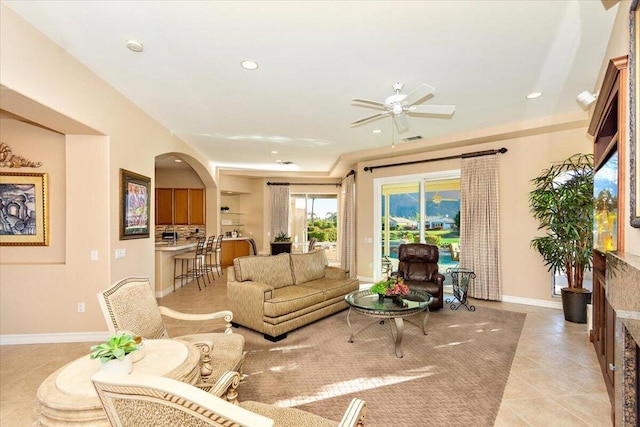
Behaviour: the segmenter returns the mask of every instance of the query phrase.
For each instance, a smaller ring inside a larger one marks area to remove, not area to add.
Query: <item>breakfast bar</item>
[[[197,244],[197,240],[193,239],[179,239],[175,241],[169,240],[165,240],[156,242],[155,247],[155,292],[157,297],[161,297],[167,294],[173,290],[175,277],[174,268],[174,256],[196,249]]]

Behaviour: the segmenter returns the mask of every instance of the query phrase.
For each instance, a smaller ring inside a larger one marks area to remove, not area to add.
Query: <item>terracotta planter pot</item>
[[[587,306],[591,301],[591,296],[592,292],[590,290],[586,289],[562,288],[561,291],[564,315],[566,321],[577,323],[586,324],[587,320]]]

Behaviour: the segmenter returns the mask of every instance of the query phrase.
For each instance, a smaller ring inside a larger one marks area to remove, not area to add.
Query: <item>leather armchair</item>
[[[438,272],[439,251],[437,246],[417,243],[411,243],[409,244],[400,244],[398,251],[398,255],[399,265],[396,274],[404,279],[405,283],[411,288],[425,291],[432,295],[434,299],[429,308],[431,311],[443,308],[443,288],[444,276]]]

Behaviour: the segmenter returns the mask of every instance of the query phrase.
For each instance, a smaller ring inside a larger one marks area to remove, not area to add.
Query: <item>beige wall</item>
[[[94,136],[71,134],[65,136],[63,175],[66,197],[64,209],[55,211],[65,213],[64,226],[57,227],[55,241],[50,242],[55,253],[61,249],[66,253],[61,263],[42,262],[42,250],[6,247],[2,251],[9,260],[20,258],[20,262],[8,262],[0,258],[0,337],[3,341],[21,342],[22,334],[47,334],[46,340],[51,340],[51,334],[65,334],[55,339],[95,340],[95,333],[108,330],[96,300],[96,293],[124,277],[135,275],[154,277],[154,239],[119,240],[119,169],[123,168],[152,178],[153,184],[155,156],[165,153],[184,153],[207,187],[207,219],[217,220],[217,202],[213,196],[213,210],[209,205],[209,189],[216,186],[206,160],[86,68],[0,3],[0,82],[3,86],[1,104],[3,109],[54,129],[63,129],[70,122],[82,124],[75,129],[85,129]],[[115,260],[114,251],[121,248],[126,250],[126,258]],[[78,302],[86,303],[86,313],[77,313]],[[91,250],[98,250],[99,261],[90,261]],[[25,339],[31,342],[41,339],[32,335]],[[29,109],[21,109],[25,104],[32,105]]]
[[[375,178],[388,177],[460,169],[460,163],[458,159],[373,170],[372,173],[362,171],[364,167],[388,163],[395,163],[411,160],[452,156],[467,152],[506,148],[508,152],[500,155],[500,195],[501,271],[504,295],[524,299],[548,301],[555,301],[551,296],[551,276],[544,266],[541,257],[529,247],[530,240],[537,235],[537,225],[529,213],[528,202],[528,193],[531,189],[530,180],[554,161],[561,160],[577,152],[592,152],[592,144],[586,136],[586,127],[538,135],[515,138],[466,147],[431,152],[426,155],[409,157],[393,157],[383,161],[359,163],[357,178],[357,256],[358,276],[371,279],[374,273],[368,264],[373,264],[374,248],[372,243],[365,243],[365,239],[377,235],[373,227],[375,214],[372,210]]]
[[[47,173],[49,193],[48,201],[50,229],[50,244],[46,246],[18,247],[8,246],[0,246],[0,259],[2,263],[18,263],[27,258],[33,262],[44,263],[61,264],[65,262],[66,208],[66,200],[65,187],[66,183],[65,164],[65,136],[60,134],[13,119],[0,119],[0,142],[7,144],[14,154],[35,162],[41,162],[42,166],[38,168],[16,168],[0,167],[0,172],[19,173]]]
[[[205,187],[202,181],[195,171],[191,169],[155,169],[155,188],[203,188]]]

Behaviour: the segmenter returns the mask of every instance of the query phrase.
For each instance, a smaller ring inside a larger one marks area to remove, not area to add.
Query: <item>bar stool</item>
[[[210,236],[207,240],[205,252],[205,264],[204,268],[205,268],[207,275],[207,279],[210,273],[214,281],[215,277],[213,271],[215,268],[212,258],[215,252],[216,236]]]
[[[214,262],[214,268],[215,266],[219,278],[223,273],[223,271],[221,267],[221,246],[223,238],[223,234],[220,234],[217,240],[215,245]]]
[[[191,251],[174,256],[174,274],[175,274],[177,262],[181,261],[181,273],[174,276],[174,292],[175,290],[175,280],[180,279],[182,288],[184,285],[184,280],[187,279],[196,280],[199,290],[201,290],[200,282],[200,278],[206,275],[205,262],[205,250],[206,252],[205,243],[206,239],[202,237],[198,239],[197,247],[195,251]],[[206,284],[203,278],[203,283],[206,288]],[[185,262],[186,264],[186,271],[185,268]]]

